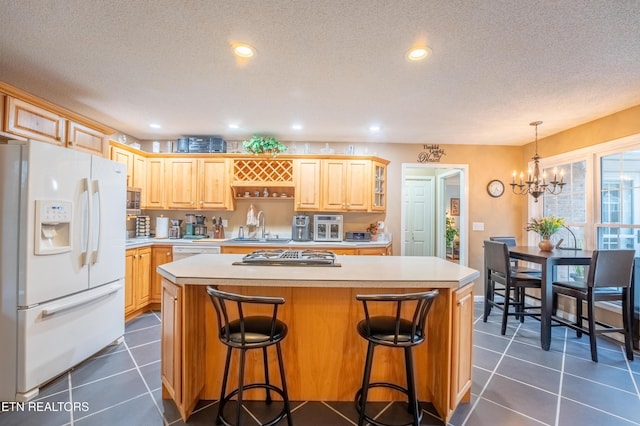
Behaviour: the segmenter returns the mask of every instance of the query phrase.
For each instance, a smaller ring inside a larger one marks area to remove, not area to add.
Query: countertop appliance
[[[171,226],[169,229],[169,238],[172,239],[178,239],[182,237],[181,228],[182,220],[178,219],[171,219]]]
[[[342,266],[336,260],[336,256],[333,252],[325,250],[286,250],[274,249],[272,250],[258,250],[244,256],[240,262],[234,262],[233,265],[275,266],[330,266],[337,267]]]
[[[310,226],[310,220],[309,216],[305,215],[294,215],[292,223],[292,230],[291,234],[294,241],[311,241]]]
[[[204,243],[197,242],[189,245],[174,245],[172,249],[173,261],[176,261],[181,259],[199,254],[220,254],[221,250],[219,245],[215,246],[204,245]]]
[[[126,201],[126,214],[132,216],[141,214],[141,188],[127,188],[126,191],[127,196]]]
[[[339,242],[343,240],[343,215],[314,215],[314,221],[313,225],[314,233],[314,241],[328,241]]]
[[[352,242],[361,242],[359,241],[367,242],[371,241],[371,233],[369,232],[346,232],[345,237],[345,241]]]
[[[0,401],[26,401],[38,395],[39,386],[69,369],[123,336],[124,332],[124,289],[125,259],[126,165],[70,149],[33,141],[12,142],[0,145],[0,205],[3,213],[0,236],[0,280],[2,298],[0,317],[0,363],[3,367],[3,377],[0,383]]]

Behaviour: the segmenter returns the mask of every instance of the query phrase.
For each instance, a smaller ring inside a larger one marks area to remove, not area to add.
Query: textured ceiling
[[[138,139],[171,139],[186,135],[221,135],[228,139],[242,139],[254,133],[268,133],[287,141],[406,142],[414,143],[522,145],[534,139],[530,121],[544,120],[538,135],[544,137],[640,103],[640,2],[636,0],[601,1],[393,0],[231,0],[227,1],[165,0],[0,0],[0,80],[18,87],[101,122]],[[430,46],[434,54],[422,63],[408,63],[403,57],[408,48],[421,41]],[[231,54],[231,42],[246,41],[257,48],[257,56],[241,63]],[[373,136],[368,130],[371,124],[379,124],[382,130]],[[294,121],[304,124],[303,130],[290,130]],[[162,123],[159,131],[149,128],[151,122]],[[228,128],[233,122],[241,126],[236,131]]]

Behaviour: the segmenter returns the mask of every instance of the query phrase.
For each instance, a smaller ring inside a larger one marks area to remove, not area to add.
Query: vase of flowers
[[[538,245],[541,251],[553,251],[554,244],[550,240],[551,236],[564,226],[564,218],[555,217],[554,215],[549,217],[544,217],[540,219],[536,219],[532,218],[528,223],[525,229],[528,231],[533,231],[540,235],[541,240]]]
[[[373,241],[377,241],[377,236],[378,228],[376,224],[370,224],[367,230],[371,235],[371,240]]]

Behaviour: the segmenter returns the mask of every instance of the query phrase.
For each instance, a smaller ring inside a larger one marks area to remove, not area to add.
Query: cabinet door
[[[231,197],[229,184],[230,162],[224,159],[203,159],[198,161],[198,203],[197,208],[202,209],[228,209]]]
[[[322,187],[322,209],[332,211],[343,211],[346,207],[345,181],[346,175],[346,161],[342,160],[323,160],[322,174],[323,178]]]
[[[114,146],[112,146],[110,156],[111,160],[121,163],[127,167],[127,187],[133,187],[133,174],[134,170],[133,165],[133,153]]]
[[[138,255],[136,265],[136,280],[135,289],[136,309],[143,308],[149,303],[150,297],[150,282],[151,260],[151,247],[138,249]]]
[[[156,272],[157,267],[164,264],[172,261],[172,246],[152,246],[151,261],[151,287],[150,302],[155,303],[160,303],[162,295],[162,276]]]
[[[386,174],[386,165],[374,161],[373,166],[372,193],[371,210],[377,212],[382,212],[386,211],[386,187],[387,183]]]
[[[21,136],[61,146],[65,146],[65,119],[53,113],[18,99],[9,96],[6,114],[7,120],[7,127],[5,131]]]
[[[320,202],[321,168],[321,164],[320,160],[306,159],[296,159],[293,164],[294,168],[294,179],[295,183],[294,196],[294,200],[295,210],[316,210],[320,209]]]
[[[351,211],[368,211],[370,207],[370,178],[371,162],[368,160],[349,160],[346,162],[345,175],[345,209]]]
[[[107,144],[106,139],[104,134],[100,132],[80,124],[73,121],[68,121],[67,138],[67,146],[71,148],[91,154],[105,157]]]
[[[453,410],[461,400],[470,401],[470,397],[472,366],[472,351],[473,317],[474,312],[473,299],[473,282],[464,287],[459,289],[453,293],[452,324],[452,350],[451,354],[452,364],[451,392],[450,407]]]
[[[166,179],[165,194],[167,198],[167,208],[173,208],[192,209],[196,208],[197,172],[197,160],[191,159],[181,159],[171,158],[166,160],[165,164],[166,170]]]
[[[134,311],[135,307],[134,289],[135,287],[135,260],[137,253],[137,249],[131,249],[125,251],[125,279],[124,310],[125,316]]]
[[[163,386],[163,398],[169,397],[175,401],[179,406],[182,402],[181,371],[181,355],[182,339],[181,330],[182,306],[181,287],[162,279],[161,325],[161,378]]]
[[[154,209],[161,209],[165,208],[165,196],[164,192],[165,184],[165,160],[161,158],[149,158],[147,161],[147,179],[145,187],[146,191],[146,195],[142,194],[146,204],[142,204],[145,208]]]
[[[133,173],[133,188],[141,188],[141,206],[146,206],[146,197],[147,189],[146,191],[147,167],[147,159],[143,156],[134,154],[132,159]]]

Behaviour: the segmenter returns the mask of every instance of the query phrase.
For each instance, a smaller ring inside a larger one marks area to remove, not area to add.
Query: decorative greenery
[[[372,235],[373,235],[377,234],[378,228],[376,224],[370,224],[368,228],[367,227],[367,232],[368,232]]]
[[[447,215],[446,220],[446,230],[445,234],[446,242],[446,247],[453,247],[453,243],[456,236],[459,236],[459,232],[455,225],[455,221],[453,217]]]
[[[267,136],[263,137],[255,135],[253,135],[251,139],[243,141],[243,148],[248,152],[256,154],[265,153],[272,153],[274,156],[281,152],[288,150],[286,146],[271,136]]]
[[[532,218],[527,225],[525,229],[528,231],[533,231],[539,234],[542,239],[548,239],[561,228],[564,224],[564,218],[555,217],[554,215],[550,217],[544,217],[540,219],[536,219]]]

